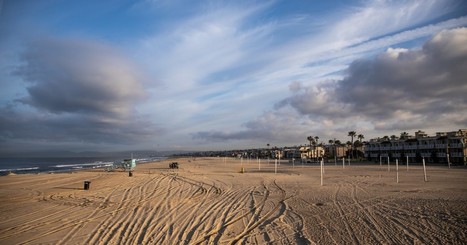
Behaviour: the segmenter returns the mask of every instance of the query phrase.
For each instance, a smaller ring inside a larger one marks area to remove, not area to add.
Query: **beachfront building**
[[[399,161],[420,162],[424,159],[428,162],[439,163],[448,163],[460,165],[467,165],[467,129],[461,129],[457,131],[447,132],[439,132],[432,136],[427,135],[425,132],[421,131],[415,132],[415,136],[411,136],[404,132],[400,137],[386,137],[373,139],[366,143],[365,148],[365,156],[368,160],[378,161],[382,158],[399,159]]]
[[[340,159],[344,157],[346,157],[350,150],[350,147],[346,145],[329,144],[324,146],[325,154],[328,157],[332,158],[336,158]]]
[[[323,157],[325,154],[325,148],[322,146],[312,146],[311,148],[308,146],[301,146],[299,149],[301,159],[317,159]]]
[[[297,159],[301,158],[301,154],[300,147],[286,147],[285,149],[284,147],[284,152],[285,158],[292,159]]]

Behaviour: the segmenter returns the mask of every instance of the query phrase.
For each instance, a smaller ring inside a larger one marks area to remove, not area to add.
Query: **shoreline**
[[[124,160],[118,157],[87,157],[53,158],[47,157],[49,158],[4,158],[2,163],[0,165],[0,177],[9,175],[10,173],[19,174],[51,174],[75,172],[83,170],[104,169],[114,168],[119,161]],[[144,158],[138,159],[137,165],[145,164],[149,162],[167,159],[167,157],[152,157],[148,158]],[[15,161],[19,161],[18,165],[15,165]],[[24,159],[28,159],[28,161],[24,161]],[[10,159],[9,161],[4,159]]]

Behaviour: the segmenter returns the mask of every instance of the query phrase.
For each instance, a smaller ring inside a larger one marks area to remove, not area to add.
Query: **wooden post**
[[[388,165],[388,173],[390,170],[390,159],[388,155],[387,159]]]
[[[343,156],[342,161],[342,166],[344,170],[345,168],[345,159]]]
[[[275,159],[275,174],[277,174],[277,159]]]
[[[410,157],[406,156],[406,161],[407,171],[409,171],[409,158]]]
[[[399,183],[399,179],[398,164],[398,159],[396,159],[396,183]]]
[[[427,182],[426,169],[425,160],[423,156],[423,163],[424,177],[424,181]]]
[[[243,161],[243,157],[241,157],[241,173],[244,173]]]
[[[450,160],[449,157],[449,153],[445,154],[447,155],[448,167],[449,169],[451,166]]]
[[[323,186],[323,175],[324,171],[323,166],[323,160],[321,160],[321,186]]]

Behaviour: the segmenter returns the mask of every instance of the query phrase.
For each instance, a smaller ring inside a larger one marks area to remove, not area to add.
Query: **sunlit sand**
[[[126,172],[84,171],[74,173],[0,176],[0,244],[223,244],[464,244],[467,240],[467,168],[460,167],[427,166],[427,182],[424,181],[422,165],[410,166],[408,172],[404,164],[399,167],[399,183],[396,182],[396,167],[376,164],[358,164],[346,165],[330,163],[325,163],[322,187],[319,165],[283,162],[275,170],[274,161],[245,160],[217,158],[180,158],[137,166],[131,177]],[[170,162],[178,162],[180,169],[169,169]],[[84,181],[90,181],[89,191],[83,188]]]

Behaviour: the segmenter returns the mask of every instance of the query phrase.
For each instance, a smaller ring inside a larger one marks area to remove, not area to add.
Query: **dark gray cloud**
[[[293,95],[277,104],[277,108],[289,105],[302,114],[314,117],[333,118],[349,117],[357,115],[375,122],[397,118],[399,119],[399,123],[393,125],[401,128],[400,122],[409,119],[419,119],[442,120],[448,116],[450,120],[462,126],[467,124],[467,52],[467,28],[458,28],[458,29],[442,31],[436,35],[419,50],[390,49],[372,59],[355,60],[348,68],[346,77],[342,80],[311,88],[294,89]],[[420,126],[427,122],[418,121]]]
[[[80,39],[62,39],[52,38],[31,42],[22,56],[23,65],[15,73],[29,83],[27,97],[21,99],[21,101],[39,109],[54,113],[80,113],[103,114],[115,117],[125,117],[130,113],[135,104],[143,98],[145,94],[141,85],[142,78],[135,67],[129,62],[116,50],[104,44],[98,42]]]
[[[257,119],[246,123],[243,126],[247,129],[240,131],[227,132],[219,131],[206,131],[198,132],[192,135],[193,139],[199,139],[213,141],[238,140],[244,140],[267,139],[273,139],[277,131],[275,129],[272,124],[264,124],[264,118],[272,117],[264,114],[263,117]]]
[[[16,69],[15,74],[27,83],[27,95],[20,98],[0,110],[0,141],[5,142],[16,140],[27,140],[41,142],[51,141],[118,144],[131,144],[150,140],[154,135],[163,132],[158,127],[137,112],[137,107],[144,99],[146,95],[143,89],[141,72],[117,50],[104,43],[85,39],[72,39],[50,38],[30,42],[21,57],[22,65]]]

